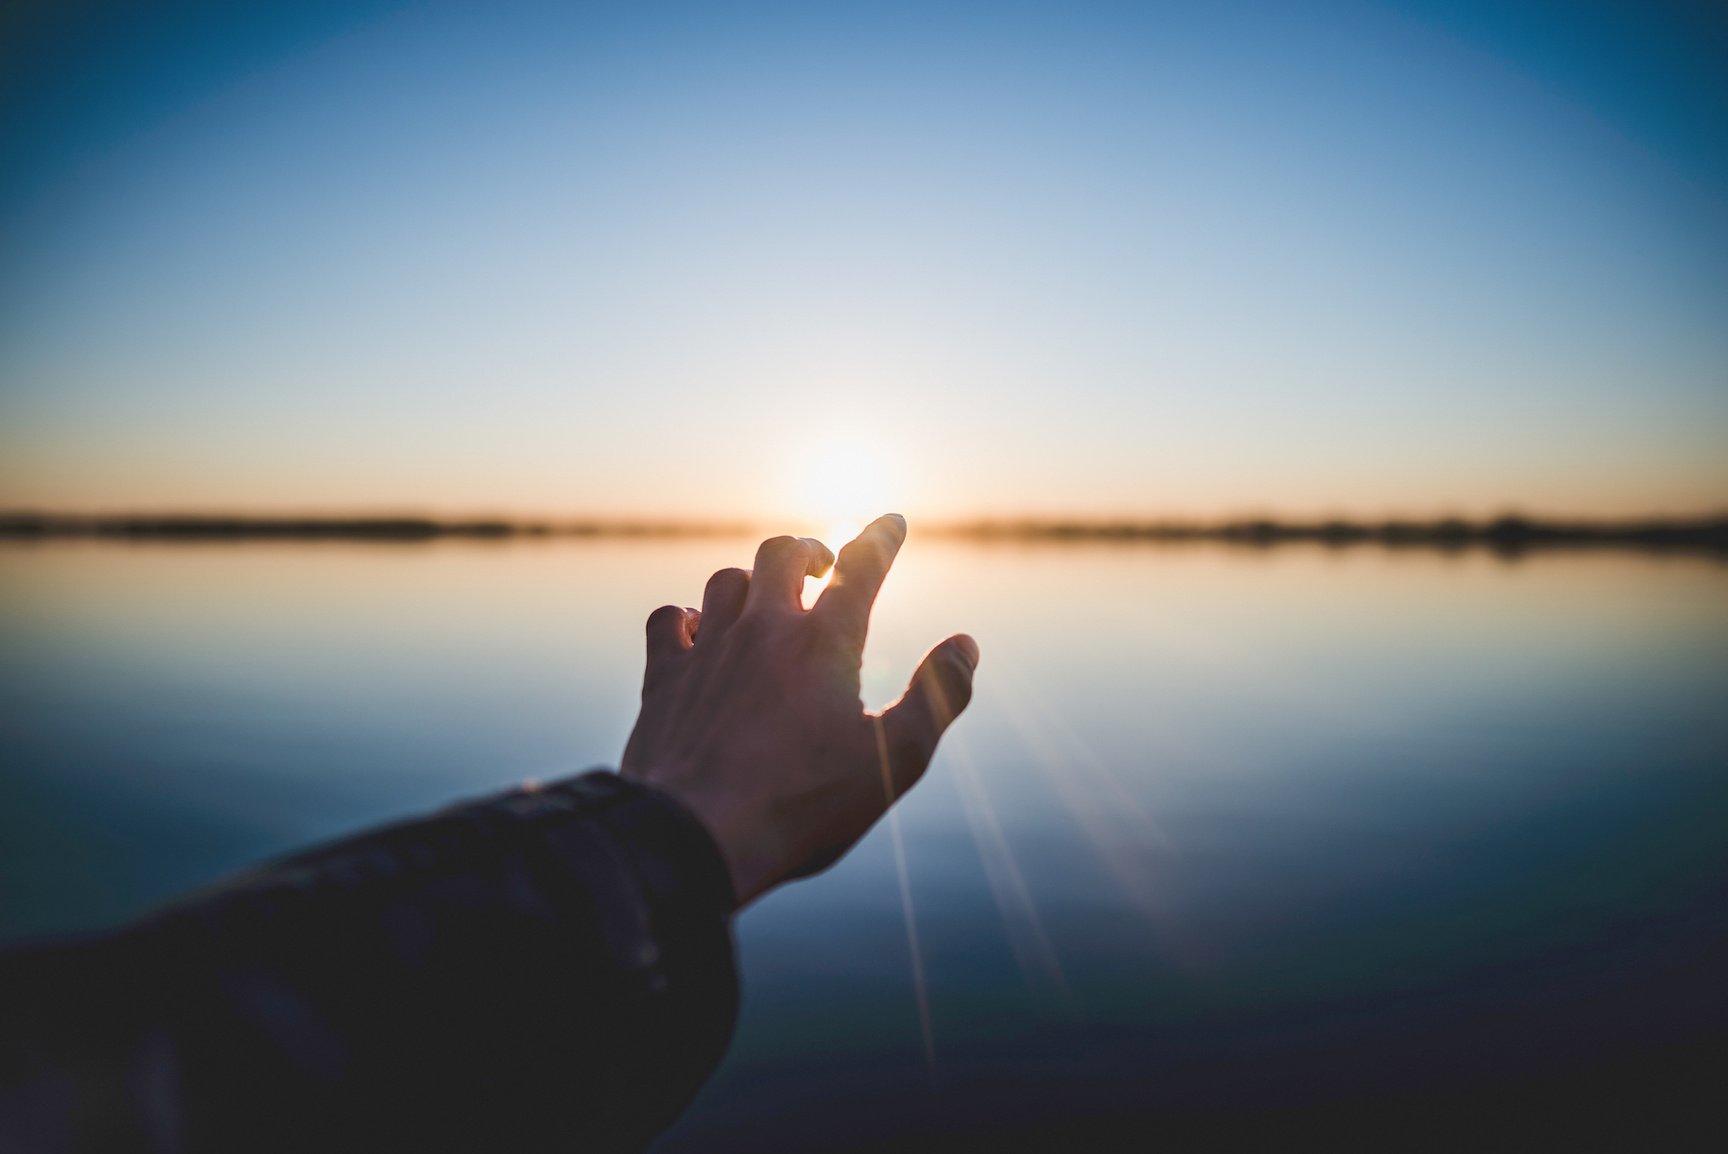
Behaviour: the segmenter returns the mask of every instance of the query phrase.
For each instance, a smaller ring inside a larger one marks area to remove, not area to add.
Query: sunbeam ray
[[[890,835],[906,929],[912,977],[919,1019],[923,1051],[927,1068],[933,1077],[935,1070],[935,1053],[927,983],[922,960],[903,838],[895,803],[896,799],[889,762],[885,732],[881,717],[873,718],[877,749],[885,797],[888,807],[886,817]]]
[[[1187,964],[1198,964],[1204,955],[1198,944],[1177,931],[1167,897],[1147,868],[1148,835],[1160,855],[1171,854],[1168,838],[1121,782],[1070,731],[1064,744],[1077,746],[1063,751],[1044,728],[1052,724],[1031,693],[1020,691],[1012,677],[1003,678],[998,668],[994,682],[999,696],[1005,699],[1003,713],[1034,755],[1034,764],[1044,773],[1059,800],[1079,824],[1086,840],[1129,904],[1155,932],[1160,950]]]
[[[997,676],[1015,701],[1015,707],[1010,713],[1012,720],[1020,727],[1027,728],[1033,720],[1049,730],[1068,747],[1069,754],[1090,773],[1108,794],[1110,802],[1156,839],[1162,849],[1170,853],[1173,848],[1167,833],[1122,780],[1119,774],[1084,741],[1062,717],[1054,711],[1011,672],[1004,674],[997,672]],[[1040,736],[1040,742],[1049,753],[1048,742]]]
[[[1068,1002],[1071,993],[1057,955],[1007,841],[999,819],[967,746],[958,735],[951,735],[950,768],[994,898],[1007,929],[1010,946],[1029,988],[1037,987],[1040,976]]]

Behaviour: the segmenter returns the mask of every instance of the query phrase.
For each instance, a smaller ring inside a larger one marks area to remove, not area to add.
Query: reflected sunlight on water
[[[914,537],[884,589],[862,679],[872,709],[895,699],[927,645],[963,629],[982,643],[977,697],[925,781],[898,809],[903,874],[886,824],[828,875],[772,894],[740,919],[746,1007],[732,1055],[664,1148],[821,1148],[836,1132],[857,1143],[1066,1119],[1210,1110],[1220,1087],[1265,1108],[1531,1076],[1552,1069],[1671,1069],[1688,1047],[1721,1046],[1728,1020],[1714,977],[1727,940],[1728,570],[1715,560],[1605,553],[1528,557],[1309,547],[967,545]],[[0,552],[0,929],[7,937],[101,925],[264,855],[465,796],[616,760],[634,716],[644,616],[659,603],[695,604],[712,569],[750,562],[754,540],[398,544],[7,545]],[[906,941],[914,910],[923,994],[916,989]]]

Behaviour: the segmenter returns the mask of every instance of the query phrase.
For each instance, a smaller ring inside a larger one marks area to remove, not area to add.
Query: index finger
[[[867,628],[870,614],[884,580],[906,536],[906,521],[900,514],[888,514],[876,519],[840,551],[831,580],[812,609],[813,614],[834,619],[841,627],[861,640]]]

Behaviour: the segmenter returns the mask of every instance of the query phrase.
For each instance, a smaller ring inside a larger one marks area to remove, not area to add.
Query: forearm
[[[348,840],[260,869],[162,912],[107,941],[15,961],[8,968],[41,996],[10,982],[5,1001],[10,1122],[149,1149],[374,1148],[633,1148],[678,1114],[724,1052],[738,1004],[729,923],[733,900],[725,866],[703,828],[667,797],[609,774],[592,774],[535,791],[514,793]]]

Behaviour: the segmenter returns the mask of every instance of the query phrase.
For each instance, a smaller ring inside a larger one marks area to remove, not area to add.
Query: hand
[[[647,662],[640,714],[622,759],[621,773],[671,794],[704,823],[726,859],[740,906],[785,880],[817,872],[838,860],[925,771],[943,732],[970,700],[978,647],[966,634],[952,636],[926,654],[902,699],[879,715],[865,714],[860,697],[861,654],[874,601],[906,534],[905,519],[892,514],[875,520],[835,558],[819,541],[779,536],[760,545],[753,570],[721,569],[708,581],[700,611],[669,605],[656,610],[647,621]],[[836,575],[808,612],[800,604],[805,576],[822,576],[833,563]]]

